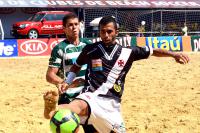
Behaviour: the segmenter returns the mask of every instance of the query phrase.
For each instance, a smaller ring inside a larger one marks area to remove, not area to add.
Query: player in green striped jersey
[[[77,57],[80,53],[85,45],[89,44],[88,40],[80,39],[80,41],[78,45],[75,45],[71,43],[67,40],[65,40],[56,45],[54,49],[52,50],[51,57],[49,60],[49,66],[47,74],[47,79],[50,77],[51,80],[47,80],[51,83],[56,81],[57,78],[58,79],[63,79],[61,80],[57,80],[57,82],[53,84],[55,84],[57,85],[60,92],[61,93],[62,93],[59,100],[59,104],[69,102],[69,98],[74,98],[82,90],[83,86],[78,87],[70,89],[66,92],[61,92],[61,90],[59,88],[59,84],[65,83],[63,82],[66,78],[66,74],[67,75],[70,68],[75,61]],[[85,71],[87,66],[83,66],[81,70],[76,79],[82,78],[83,80],[85,76]],[[52,76],[51,73],[51,72],[53,72]],[[52,79],[56,79],[54,80]]]
[[[71,98],[74,98],[81,91],[82,87],[82,86],[77,87],[73,88],[66,92],[62,92],[61,88],[60,88],[62,83],[63,86],[65,79],[66,81],[66,76],[68,73],[69,69],[73,64],[85,45],[90,44],[92,43],[87,40],[82,38],[79,38],[79,30],[80,30],[78,17],[75,14],[71,13],[64,16],[63,21],[63,29],[66,35],[66,39],[54,47],[51,53],[51,56],[49,60],[49,66],[47,71],[46,76],[47,81],[51,83],[56,85],[60,94],[59,103],[57,104],[68,103],[69,103]],[[77,78],[77,79],[80,78],[84,79],[86,67],[88,66],[83,66]]]
[[[64,87],[66,83],[65,84],[66,76],[70,68],[82,50],[85,45],[93,43],[83,38],[79,38],[79,33],[80,27],[78,18],[75,14],[71,13],[64,16],[63,21],[63,29],[66,35],[66,39],[54,47],[52,51],[51,56],[49,60],[49,64],[48,69],[46,75],[46,80],[50,83],[54,84],[58,87],[59,95],[60,93],[58,105],[59,104],[61,104],[68,103],[79,94],[80,91],[82,90],[83,86],[73,87],[65,92],[62,91],[62,87]],[[81,70],[76,79],[78,79],[77,81],[83,81],[79,79],[84,79],[85,75],[85,71],[87,66],[82,66]],[[96,130],[92,127],[87,125],[83,125],[84,131],[88,133],[92,133]]]

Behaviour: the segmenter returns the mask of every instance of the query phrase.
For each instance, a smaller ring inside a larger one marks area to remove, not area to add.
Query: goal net
[[[116,9],[107,8],[87,9],[87,7],[84,11],[85,24],[86,30],[86,35],[90,36],[93,34],[94,30],[99,31],[93,27],[90,26],[90,22],[96,18],[102,17],[103,16],[110,15],[115,17],[120,27],[120,35],[124,35],[129,34],[135,36],[136,36],[140,33],[142,33],[146,36],[170,35],[182,35],[181,31],[184,26],[185,23],[189,31],[187,32],[190,34],[199,34],[200,32],[200,26],[199,28],[200,22],[200,11],[198,10],[164,10],[166,9],[158,10],[154,9],[150,10],[143,9],[120,9],[122,8]]]

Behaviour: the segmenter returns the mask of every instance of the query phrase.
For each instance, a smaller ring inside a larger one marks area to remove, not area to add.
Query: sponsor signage
[[[13,57],[18,56],[17,41],[15,39],[11,39],[9,40],[0,40],[0,57]]]
[[[200,36],[191,36],[191,41],[192,51],[197,52],[199,52],[200,50]]]
[[[56,45],[61,41],[64,39],[19,39],[18,42],[18,55],[21,56],[43,56],[50,55],[52,48]]]
[[[116,40],[117,43],[125,47],[137,46],[136,45],[136,37],[130,37],[132,36],[128,37],[117,37]],[[94,43],[98,41],[102,41],[101,40],[100,38],[90,38],[88,39]]]
[[[151,46],[154,48],[159,48],[164,49],[170,51],[183,51],[182,44],[182,37],[180,36],[164,36],[160,37],[146,37],[146,45]]]
[[[128,47],[139,45],[137,46],[143,46],[148,45],[153,47],[154,48],[159,48],[171,51],[191,51],[191,50],[196,52],[200,51],[200,36],[194,36],[186,38],[179,36],[162,36],[158,37],[130,37],[117,37],[117,42],[123,46]],[[52,50],[57,44],[65,39],[66,38],[53,38],[49,39],[45,38],[43,39],[21,39],[17,40],[15,39],[1,40],[0,43],[0,57],[6,57],[25,56],[48,56],[50,55]],[[100,41],[100,38],[87,38],[93,43],[97,41]],[[140,39],[139,41],[137,40]],[[143,41],[140,40],[142,39]],[[190,43],[191,40],[191,45]]]
[[[55,25],[50,24],[46,24],[42,26],[41,29],[44,30],[52,30],[59,29],[63,29],[63,28],[62,24],[58,25],[59,24]]]
[[[70,0],[0,0],[0,7],[82,7],[80,8],[89,7],[103,7],[130,8],[200,8],[200,1],[198,0],[189,0],[191,1],[185,0],[140,0],[72,0],[74,1]]]
[[[53,48],[54,47],[60,42],[64,40],[64,38],[60,38],[56,39],[52,38],[53,39],[21,39],[17,40],[18,44],[18,55],[21,56],[45,56],[50,55],[51,52]],[[117,42],[123,46],[128,47],[132,46],[136,46],[136,37],[119,37],[115,40],[117,40]],[[89,38],[89,40],[93,42],[100,41],[100,38]]]

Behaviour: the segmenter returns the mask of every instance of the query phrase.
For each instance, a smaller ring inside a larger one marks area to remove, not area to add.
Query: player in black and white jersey
[[[160,49],[153,49],[147,46],[145,47],[138,47],[126,48],[116,43],[116,39],[115,39],[118,34],[117,24],[114,18],[110,16],[107,16],[102,18],[99,24],[101,42],[94,43],[93,45],[89,45],[85,46],[76,61],[75,65],[73,65],[68,75],[67,82],[68,85],[72,84],[73,79],[76,75],[76,74],[80,69],[82,65],[87,64],[88,66],[86,77],[86,82],[83,93],[78,96],[77,99],[73,100],[70,104],[66,105],[59,105],[58,108],[67,108],[71,110],[79,115],[82,123],[92,124],[99,133],[109,133],[111,132],[122,133],[126,132],[124,123],[121,114],[120,107],[121,97],[123,93],[125,80],[126,75],[131,67],[133,62],[141,59],[145,59],[152,55],[160,57],[172,57],[179,63],[184,64],[189,62],[188,56],[182,53],[176,53]],[[55,107],[51,109],[47,108],[44,110],[44,114],[45,118],[51,118],[55,110]],[[57,94],[54,92],[46,92],[44,96],[45,104],[48,105],[49,96],[53,95],[55,98]]]
[[[88,92],[86,91],[92,92],[99,93],[98,95],[101,97],[113,98],[118,101],[120,101],[124,88],[124,84],[126,75],[131,67],[132,63],[137,60],[148,58],[152,53],[153,52],[152,48],[151,48],[147,46],[142,48],[140,47],[135,47],[131,49],[127,48],[123,48],[121,45],[117,44],[113,45],[109,45],[107,46],[101,41],[87,47],[86,46],[76,62],[76,64],[78,67],[84,64],[88,64],[87,78],[86,83],[88,87],[84,87],[84,92]]]

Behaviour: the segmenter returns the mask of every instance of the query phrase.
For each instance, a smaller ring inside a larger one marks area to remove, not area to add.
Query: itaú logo
[[[29,54],[36,55],[44,53],[46,50],[47,52],[48,47],[46,43],[42,41],[38,40],[30,40],[23,42],[20,47],[20,48],[24,53]]]

